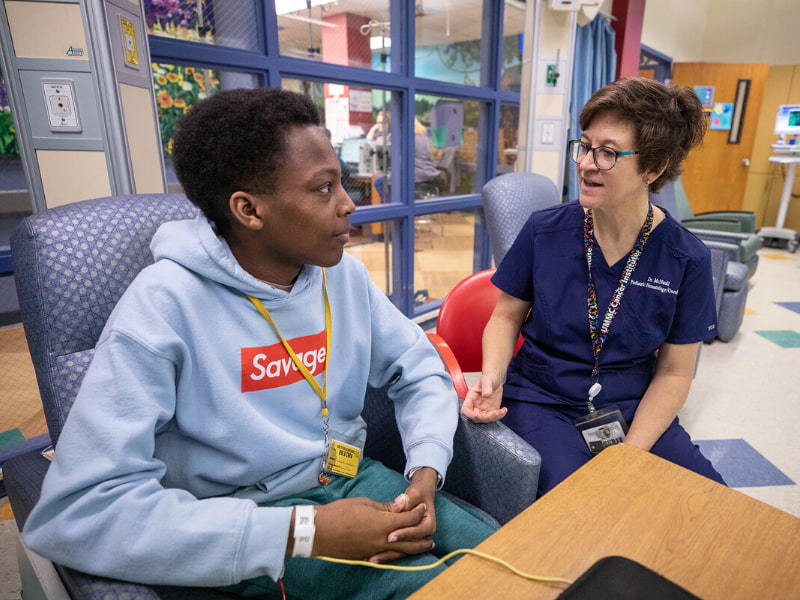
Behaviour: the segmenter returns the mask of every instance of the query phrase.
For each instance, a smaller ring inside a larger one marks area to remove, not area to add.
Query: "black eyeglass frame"
[[[618,158],[621,156],[636,155],[640,153],[639,151],[619,151],[608,146],[591,147],[585,142],[579,139],[568,141],[568,152],[571,159],[575,164],[579,164],[584,157],[577,158],[578,152],[573,150],[573,146],[577,146],[585,150],[585,154],[591,152],[593,161],[598,170],[605,171],[611,170],[617,163]],[[596,150],[603,150],[613,153],[614,157],[613,163],[608,168],[603,168],[598,164]]]

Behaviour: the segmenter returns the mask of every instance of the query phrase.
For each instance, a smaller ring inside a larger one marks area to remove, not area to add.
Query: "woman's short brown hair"
[[[701,145],[706,129],[706,121],[700,100],[691,88],[665,84],[645,78],[631,77],[615,81],[598,90],[583,107],[579,119],[580,127],[585,131],[597,115],[607,113],[633,125],[636,148],[639,152],[640,171],[656,171],[665,166],[663,174],[654,182],[650,183],[650,190],[656,192],[668,181],[675,179],[680,175],[683,161],[691,149]]]

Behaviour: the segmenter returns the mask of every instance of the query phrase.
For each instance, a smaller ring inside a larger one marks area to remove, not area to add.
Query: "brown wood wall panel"
[[[691,152],[684,165],[683,183],[694,212],[718,210],[741,210],[750,168],[743,163],[751,160],[758,118],[769,68],[767,64],[689,63],[675,63],[673,70],[673,82],[685,86],[715,86],[714,102],[735,103],[738,79],[751,79],[747,104],[743,119],[743,126],[740,144],[728,144],[728,130],[707,130],[702,147]]]

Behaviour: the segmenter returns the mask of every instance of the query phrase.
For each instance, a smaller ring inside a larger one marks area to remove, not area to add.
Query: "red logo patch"
[[[281,342],[270,346],[247,348],[241,348],[241,382],[242,392],[248,392],[276,388],[292,384],[304,379],[303,375],[296,366]],[[289,340],[289,344],[296,354],[312,375],[316,375],[324,371],[326,355],[326,337],[324,329],[321,333]]]

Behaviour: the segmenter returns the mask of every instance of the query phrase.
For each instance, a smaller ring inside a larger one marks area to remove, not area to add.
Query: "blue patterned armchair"
[[[20,308],[50,435],[57,452],[59,435],[93,354],[95,344],[113,307],[138,272],[153,261],[148,245],[156,229],[165,221],[192,218],[197,210],[182,194],[144,194],[94,199],[55,208],[28,217],[15,229],[11,243]],[[455,456],[446,480],[446,492],[485,511],[503,524],[535,500],[540,461],[538,453],[502,424],[477,425],[462,418],[455,437]],[[224,594],[209,589],[138,585],[91,576],[45,561],[23,548],[20,557],[24,591],[32,560],[45,565],[53,583],[75,599],[225,598]],[[370,429],[365,453],[401,470],[404,461],[391,403],[383,389],[369,389],[364,413]],[[37,451],[7,460],[3,467],[5,483],[17,524],[21,530],[38,496],[49,462]],[[48,586],[35,577],[38,591]]]

